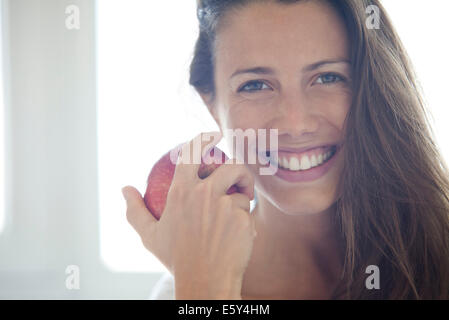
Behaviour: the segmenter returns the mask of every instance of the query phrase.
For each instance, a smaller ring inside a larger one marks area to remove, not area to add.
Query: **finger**
[[[253,236],[255,237],[257,236],[256,219],[255,215],[251,213],[250,215],[251,225],[252,223]]]
[[[126,216],[128,221],[138,234],[142,237],[148,233],[157,222],[156,218],[149,212],[139,191],[135,188],[131,186],[127,186],[121,189],[126,202],[127,206]]]
[[[234,207],[239,208],[249,213],[250,209],[250,199],[244,194],[239,193],[235,193],[227,196],[231,197],[232,201]]]
[[[198,173],[199,169],[201,165],[201,160],[207,151],[209,150],[217,144],[218,144],[222,137],[221,132],[209,132],[207,133],[200,133],[193,139],[189,142],[183,145],[180,152],[174,175],[174,181],[180,178],[185,179],[189,181],[195,180],[199,180]]]
[[[246,216],[244,217],[249,217],[249,229],[250,227],[252,237],[256,237],[257,236],[256,223],[255,218],[253,215],[249,214],[247,213],[249,212],[239,209],[238,208],[238,212],[242,212],[240,213]]]
[[[214,185],[214,191],[217,194],[221,194],[226,193],[231,186],[236,185],[240,193],[245,194],[250,200],[254,200],[254,178],[248,168],[243,164],[232,164],[236,159],[228,159],[223,165],[219,167],[211,174],[210,178],[218,181]]]

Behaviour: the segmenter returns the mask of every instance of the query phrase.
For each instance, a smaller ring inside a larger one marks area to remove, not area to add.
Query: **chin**
[[[259,193],[267,199],[272,205],[285,214],[295,216],[317,214],[326,211],[334,205],[337,200],[337,198],[332,190],[322,190],[322,192],[310,190],[307,191],[303,190],[288,190],[286,193],[281,190],[272,190],[263,188],[259,188]]]

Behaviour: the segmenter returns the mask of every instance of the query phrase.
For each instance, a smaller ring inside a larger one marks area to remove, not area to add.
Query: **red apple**
[[[179,151],[182,145],[178,145],[178,146],[164,155],[153,167],[148,177],[147,184],[147,188],[144,197],[144,201],[148,209],[158,221],[159,220],[164,210],[167,196],[174,174],[176,165],[171,161],[170,154],[178,154]],[[224,152],[217,147],[213,147],[202,161],[197,175],[202,179],[207,177],[218,167],[225,162],[228,158]],[[227,194],[238,192],[236,185],[229,187]],[[212,164],[205,164],[203,160],[209,158],[218,160],[211,163]],[[219,160],[220,151],[222,156]],[[214,162],[219,162],[218,164]]]

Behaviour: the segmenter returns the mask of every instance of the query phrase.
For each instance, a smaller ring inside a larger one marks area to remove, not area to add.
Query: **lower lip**
[[[284,169],[279,167],[275,175],[276,176],[281,179],[290,182],[305,182],[317,180],[326,174],[334,164],[339,153],[341,148],[337,148],[336,152],[328,161],[323,164],[304,171],[292,171]]]

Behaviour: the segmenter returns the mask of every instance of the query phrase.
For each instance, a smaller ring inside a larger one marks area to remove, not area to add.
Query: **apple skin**
[[[167,196],[174,174],[176,165],[171,162],[170,154],[173,152],[179,151],[183,144],[181,144],[164,155],[153,167],[147,179],[147,188],[144,197],[144,201],[147,208],[156,219],[159,220],[164,210]],[[223,164],[228,158],[224,152],[217,147],[213,147],[202,160],[198,173],[199,178],[204,179],[210,175],[215,169]],[[238,191],[237,185],[233,185],[228,189],[227,194],[237,193]],[[218,160],[206,165],[203,160],[209,158]],[[222,155],[221,160],[219,157],[220,151]]]

